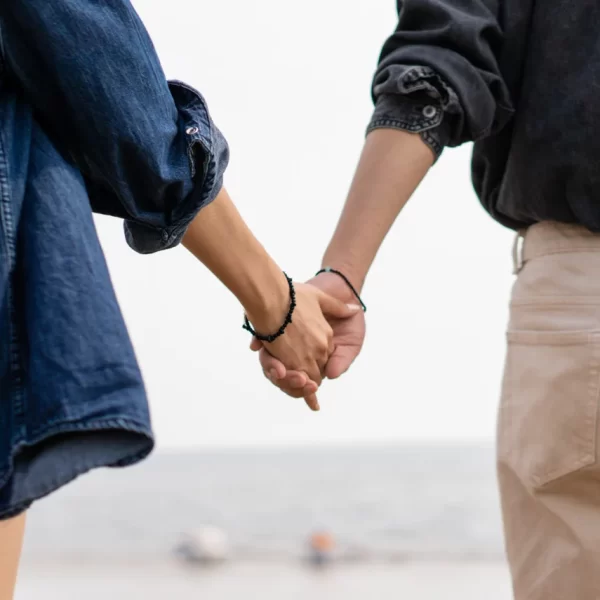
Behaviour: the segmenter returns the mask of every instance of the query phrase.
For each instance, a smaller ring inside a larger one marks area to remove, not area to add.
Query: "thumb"
[[[345,319],[355,315],[355,314],[361,310],[360,306],[356,304],[347,304],[323,292],[319,296],[319,303],[324,316],[340,319]]]
[[[262,342],[255,337],[253,335],[252,340],[250,346],[250,350],[255,352],[260,350],[263,346]]]
[[[351,348],[337,346],[326,365],[325,374],[328,379],[337,379],[348,370],[358,355],[358,351]]]

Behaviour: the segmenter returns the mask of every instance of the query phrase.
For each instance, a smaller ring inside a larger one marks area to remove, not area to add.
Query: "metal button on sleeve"
[[[193,126],[186,128],[186,134],[191,136],[197,134],[199,131],[198,127]]]
[[[430,119],[436,116],[437,112],[437,108],[431,105],[428,105],[423,108],[422,113],[425,118]]]

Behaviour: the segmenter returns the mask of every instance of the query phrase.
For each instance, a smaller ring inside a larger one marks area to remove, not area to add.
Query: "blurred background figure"
[[[335,544],[335,540],[332,534],[326,531],[317,531],[311,535],[309,542],[309,548],[310,552],[309,557],[312,565],[318,567],[322,567],[332,562],[334,556]]]
[[[176,549],[176,553],[186,561],[193,563],[199,563],[205,565],[213,565],[225,562],[229,556],[229,545],[227,536],[225,532],[217,527],[209,526],[205,526],[183,536],[182,540]]]

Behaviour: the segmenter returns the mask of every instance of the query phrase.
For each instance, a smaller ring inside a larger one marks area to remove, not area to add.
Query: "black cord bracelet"
[[[315,276],[325,273],[332,273],[337,275],[342,278],[351,290],[359,302],[364,312],[366,312],[367,308],[357,291],[348,278],[341,272],[330,267],[326,267],[317,272]]]
[[[287,327],[292,321],[292,316],[296,306],[296,299],[295,290],[292,279],[284,272],[284,275],[289,285],[290,299],[290,305],[289,310],[282,325],[277,332],[267,335],[263,335],[256,332],[249,321],[247,315],[244,315],[244,320],[243,329],[251,333],[257,339],[264,342],[271,343],[284,334]]]

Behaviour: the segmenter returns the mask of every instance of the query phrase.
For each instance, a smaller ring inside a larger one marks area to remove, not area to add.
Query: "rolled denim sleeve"
[[[134,249],[142,253],[148,253],[177,246],[183,237],[188,226],[199,211],[215,199],[223,184],[223,175],[229,160],[229,150],[226,140],[211,118],[202,95],[190,86],[178,81],[170,81],[169,88],[177,109],[180,128],[185,147],[179,150],[184,151],[189,167],[188,171],[183,167],[180,182],[176,186],[170,212],[160,216],[156,226],[148,220],[127,218],[124,225],[127,242]],[[103,192],[100,188],[97,200],[99,207],[103,205],[102,196]],[[170,206],[166,191],[163,206]],[[93,191],[90,195],[93,203],[96,195]],[[184,184],[192,189],[186,194]],[[165,185],[165,178],[160,185]],[[191,184],[187,181],[191,178]]]
[[[228,148],[224,138],[211,119],[205,101],[199,92],[179,82],[167,82],[149,35],[129,0],[3,0],[0,4],[0,21],[3,52],[8,74],[22,88],[24,97],[34,106],[36,117],[64,155],[78,166],[85,178],[93,211],[124,218],[127,242],[138,252],[148,253],[174,246],[180,241],[188,225],[200,209],[212,201],[220,191],[224,171],[228,162]]]
[[[372,91],[376,107],[367,131],[379,128],[394,128],[419,133],[438,158],[445,146],[457,146],[465,142],[481,139],[501,129],[510,119],[513,113],[509,91],[500,70],[498,57],[504,37],[498,21],[498,0],[397,0],[399,19],[397,28],[384,45],[374,79]]]

